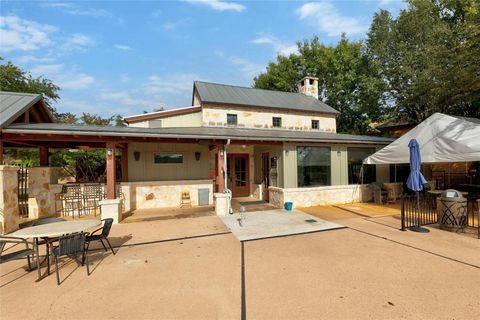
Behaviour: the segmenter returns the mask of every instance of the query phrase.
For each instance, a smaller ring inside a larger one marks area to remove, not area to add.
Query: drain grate
[[[310,223],[315,223],[319,221],[312,219],[308,219],[304,221]]]

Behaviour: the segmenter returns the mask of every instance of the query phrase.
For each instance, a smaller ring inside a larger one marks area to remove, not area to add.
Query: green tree
[[[310,40],[305,40],[297,44],[299,53],[286,57],[279,55],[276,62],[270,63],[266,71],[254,79],[254,87],[259,88],[295,92],[297,82],[307,75],[319,77],[319,99],[341,112],[337,127],[338,132],[359,133],[365,133],[368,123],[379,118],[381,113],[378,107],[383,91],[383,82],[376,78],[371,71],[371,65],[363,51],[362,41],[349,41],[344,34],[340,40],[335,46],[327,46],[321,43],[318,37],[314,37]]]
[[[376,13],[373,19],[366,44],[366,53],[373,66],[378,78],[382,79],[385,89],[385,111],[388,118],[408,120],[417,123],[422,121],[436,111],[453,115],[480,117],[480,65],[477,60],[480,55],[480,37],[479,2],[468,0],[437,0],[433,1],[419,0],[411,0],[407,9],[401,11],[395,20],[388,12],[383,10]]]

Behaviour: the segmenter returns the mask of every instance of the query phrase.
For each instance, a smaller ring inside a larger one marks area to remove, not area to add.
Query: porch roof
[[[68,136],[73,136],[78,140],[82,140],[82,137],[109,137],[111,141],[115,136],[120,141],[128,142],[130,140],[135,140],[148,138],[159,139],[198,139],[225,140],[227,139],[245,141],[255,141],[318,142],[372,144],[386,145],[395,140],[393,139],[381,137],[308,131],[292,131],[288,130],[233,128],[211,127],[155,128],[121,127],[77,125],[54,123],[36,123],[22,124],[12,124],[6,128],[2,129],[3,135],[7,136],[11,134],[27,136],[38,135],[44,136],[46,140],[55,135]]]

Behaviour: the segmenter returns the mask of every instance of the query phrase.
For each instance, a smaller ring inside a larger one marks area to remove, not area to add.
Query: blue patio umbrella
[[[427,183],[420,170],[421,162],[420,147],[416,139],[411,139],[408,146],[410,151],[410,173],[406,183],[406,186],[411,190],[416,192],[417,204],[417,226],[411,228],[412,231],[423,232],[429,232],[429,230],[421,227],[421,223],[420,198],[419,191],[423,191],[423,185]]]

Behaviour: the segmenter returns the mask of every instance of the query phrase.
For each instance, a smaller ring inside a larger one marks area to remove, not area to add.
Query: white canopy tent
[[[480,119],[457,117],[447,115],[439,113],[435,113],[410,131],[387,146],[368,157],[363,160],[364,164],[409,164],[409,150],[408,145],[410,140],[414,138],[419,142],[422,163],[442,163],[459,162],[480,161]]]

